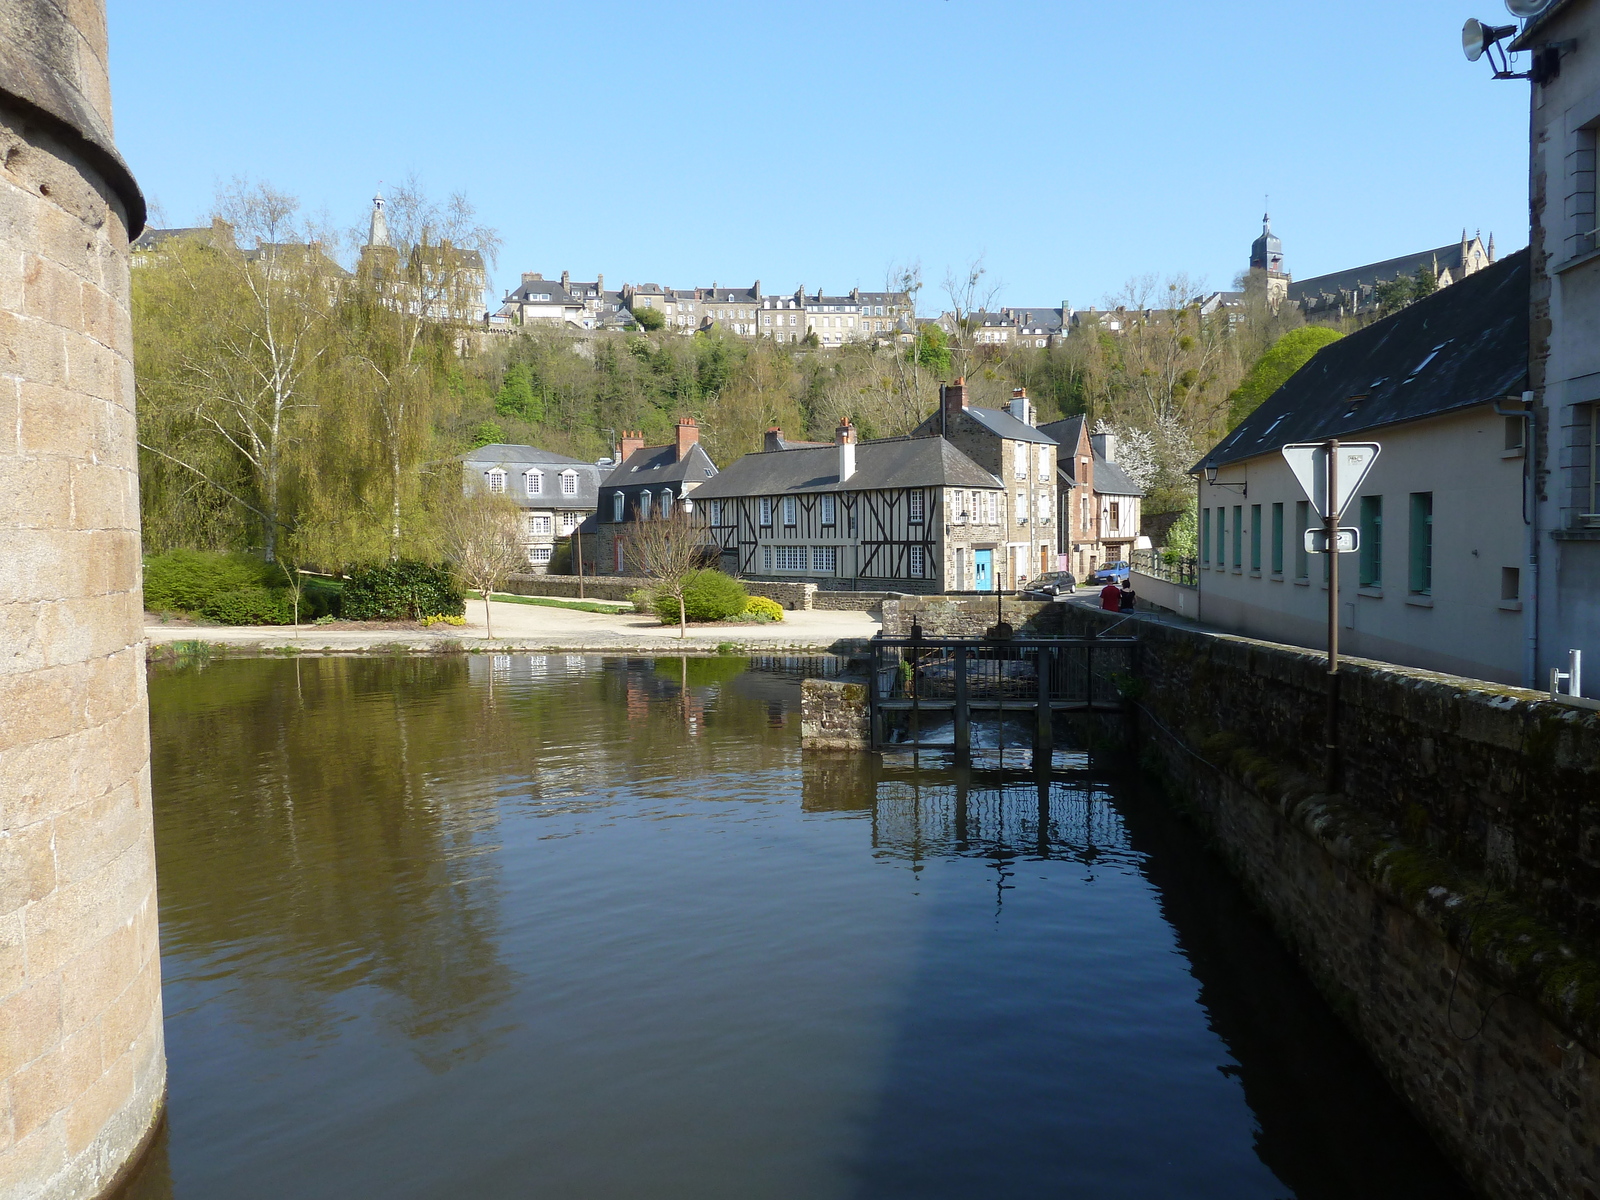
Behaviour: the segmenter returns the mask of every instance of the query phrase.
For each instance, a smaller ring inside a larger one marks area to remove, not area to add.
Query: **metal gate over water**
[[[1010,716],[1028,716],[1036,760],[1048,761],[1054,745],[1056,714],[1126,712],[1123,687],[1133,676],[1137,639],[1133,637],[977,638],[923,637],[915,626],[909,638],[874,637],[869,644],[869,708],[872,749],[953,751],[959,761],[971,757],[973,718],[1003,722]],[[932,727],[941,730],[938,740],[927,740],[923,734]],[[944,740],[944,725],[950,722],[950,740]]]

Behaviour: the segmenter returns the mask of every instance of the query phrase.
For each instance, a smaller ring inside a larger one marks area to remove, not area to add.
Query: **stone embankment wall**
[[[883,602],[883,630],[887,637],[909,637],[913,623],[920,623],[926,636],[965,637],[982,637],[1002,616],[1018,636],[1051,636],[1061,633],[1064,605],[1058,603],[1025,601],[1004,597],[998,604],[994,598],[936,597],[907,597]]]
[[[803,748],[826,750],[861,750],[870,740],[868,696],[866,682],[859,680],[837,679],[805,679],[801,687],[801,739]]]
[[[0,564],[0,884],[0,1196],[46,1200],[94,1197],[114,1185],[158,1123],[165,1086],[140,589],[137,468],[129,300],[128,239],[143,221],[143,202],[111,139],[103,6],[94,0],[64,5],[45,0],[9,0],[0,6]]]
[[[1360,660],[1349,661],[1342,670],[1340,738],[1345,749],[1342,792],[1325,794],[1320,776],[1326,680],[1323,656],[1303,650],[1139,618],[1140,678],[1133,688],[1145,761],[1203,825],[1323,991],[1364,1040],[1393,1083],[1486,1196],[1503,1197],[1600,1197],[1600,873],[1600,715],[1549,703],[1534,692]],[[1073,632],[1108,626],[1113,616],[1073,605],[1066,617]]]
[[[770,598],[790,610],[818,609],[856,611],[874,611],[881,607],[885,599],[900,593],[832,591],[819,589],[816,584],[790,581],[776,582],[742,579],[749,594]],[[506,587],[506,592],[519,595],[579,598],[579,582],[576,576],[550,575],[512,575]],[[586,598],[606,600],[627,600],[633,591],[649,589],[649,581],[642,578],[607,576],[596,577],[584,576],[582,592]]]

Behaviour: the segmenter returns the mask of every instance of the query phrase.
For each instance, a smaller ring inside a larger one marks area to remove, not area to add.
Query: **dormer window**
[[[637,514],[640,520],[648,518],[651,514],[653,495],[649,489],[645,489],[640,492]]]
[[[576,472],[568,470],[561,473],[561,494],[566,495],[576,495],[578,490],[578,476]]]
[[[542,472],[531,470],[526,472],[525,479],[526,495],[531,496],[537,496],[542,494]]]
[[[497,468],[486,473],[486,479],[490,493],[495,494],[504,494],[506,485],[506,473],[502,470]]]
[[[670,489],[663,489],[660,495],[660,502],[659,506],[660,516],[664,519],[670,517],[672,512],[673,494]]]
[[[613,492],[612,502],[613,522],[620,523],[624,521],[625,499],[624,495],[621,491]]]

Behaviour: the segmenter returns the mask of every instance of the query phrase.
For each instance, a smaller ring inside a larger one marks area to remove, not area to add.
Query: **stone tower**
[[[0,7],[0,614],[5,652],[0,657],[0,1196],[66,1200],[99,1196],[128,1168],[157,1127],[165,1086],[144,667],[128,244],[144,223],[144,202],[112,139],[103,0],[6,0]]]
[[[1283,269],[1282,241],[1272,232],[1270,225],[1270,214],[1263,214],[1263,232],[1252,244],[1249,263],[1250,271],[1263,271],[1265,278],[1268,303],[1275,310],[1287,298],[1290,276]]]

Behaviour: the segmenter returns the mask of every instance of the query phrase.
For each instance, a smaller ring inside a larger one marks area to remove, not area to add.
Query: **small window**
[[[1048,480],[1050,476],[1050,455],[1048,446],[1041,444],[1038,448],[1038,477],[1042,480]]]
[[[925,548],[920,545],[914,545],[910,547],[909,564],[910,578],[920,579],[925,577]]]
[[[1520,569],[1515,567],[1506,567],[1501,569],[1501,602],[1516,602],[1520,600]]]
[[[925,497],[921,491],[913,491],[909,494],[908,505],[908,520],[912,523],[923,523],[925,516]]]
[[[767,546],[763,548],[763,569],[769,571],[773,569],[773,547]]]
[[[549,564],[553,556],[553,546],[546,544],[530,546],[528,553],[530,563],[537,565]]]
[[[549,515],[541,514],[529,515],[528,522],[528,532],[532,535],[538,537],[549,537],[551,532],[551,519]]]
[[[570,511],[562,511],[560,515],[560,527],[562,535],[568,535],[578,528],[582,521],[582,513]]]
[[[964,524],[967,520],[969,515],[966,509],[966,492],[959,489],[952,492],[951,497],[951,513],[953,524]]]
[[[504,494],[506,486],[506,474],[503,470],[495,469],[486,473],[487,484],[490,492],[496,494]]]
[[[576,495],[578,490],[578,477],[576,472],[566,471],[561,474],[561,491],[563,495]]]
[[[1027,515],[1026,493],[1018,492],[1013,510],[1015,514],[1017,525],[1026,525]]]
[[[1525,418],[1518,416],[1509,416],[1504,418],[1504,450],[1513,453],[1522,450],[1524,446],[1525,428]]]
[[[624,520],[625,510],[625,498],[622,492],[618,491],[613,493],[612,502],[612,522],[619,523]]]
[[[1432,537],[1433,497],[1431,491],[1410,494],[1410,510],[1408,592],[1419,595],[1432,595]]]
[[[812,556],[812,571],[832,573],[836,571],[837,563],[837,548],[833,546],[819,546],[813,547]]]
[[[758,504],[758,524],[762,527],[771,527],[773,523],[773,503],[771,497],[760,497]]]
[[[543,475],[540,471],[531,470],[526,473],[526,495],[531,496],[542,495],[542,485]]]
[[[1362,496],[1360,504],[1360,516],[1359,580],[1362,587],[1377,588],[1382,587],[1382,496]]]
[[[709,512],[711,525],[718,526],[722,525],[723,509],[723,505],[721,500],[711,500]]]
[[[783,524],[787,527],[791,527],[797,524],[798,503],[796,497],[788,496],[782,499],[783,513]]]
[[[836,525],[836,497],[832,495],[823,495],[820,499],[820,521],[823,526],[830,527]]]
[[[1020,479],[1027,478],[1028,467],[1027,458],[1027,447],[1025,443],[1018,442],[1013,444],[1014,470],[1015,478]]]
[[[1261,571],[1262,559],[1262,505],[1251,505],[1251,570],[1258,573]]]
[[[670,489],[663,489],[659,498],[659,510],[660,516],[664,519],[669,518],[672,514],[672,508],[674,496]]]
[[[640,492],[636,514],[639,519],[646,519],[652,515],[653,495],[649,489],[645,489]]]

